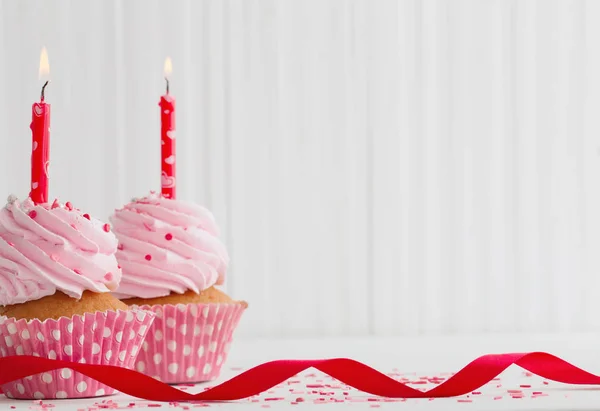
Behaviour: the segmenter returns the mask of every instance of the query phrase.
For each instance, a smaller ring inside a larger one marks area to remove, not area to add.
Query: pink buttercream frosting
[[[20,202],[15,196],[10,196],[7,204],[0,212],[0,305],[12,305],[42,298],[60,291],[74,298],[81,298],[83,291],[108,292],[117,288],[121,275],[115,255],[118,240],[107,225],[74,208],[70,204],[64,205],[57,203],[35,205],[30,199]]]
[[[191,290],[198,293],[214,285],[223,283],[229,259],[225,246],[219,239],[219,231],[212,213],[205,208],[195,204],[179,200],[166,199],[152,192],[149,196],[134,200],[115,212],[111,219],[115,233],[119,241],[119,248],[116,255],[123,272],[123,278],[116,293],[119,298],[137,297],[144,298],[153,298]]]

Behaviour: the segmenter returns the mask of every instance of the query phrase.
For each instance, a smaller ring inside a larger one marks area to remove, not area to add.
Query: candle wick
[[[169,89],[170,83],[169,85],[169,80],[166,76],[165,78],[166,84],[166,94],[169,94]]]
[[[45,96],[45,89],[48,84],[49,84],[49,80],[47,81],[46,81],[41,90],[41,102],[44,102]]]

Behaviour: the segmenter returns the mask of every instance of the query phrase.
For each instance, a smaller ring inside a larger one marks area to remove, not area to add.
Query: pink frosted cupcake
[[[0,213],[0,356],[29,355],[92,364],[107,364],[133,368],[135,358],[154,317],[154,313],[131,309],[109,293],[120,285],[121,274],[115,255],[117,240],[109,226],[72,207],[69,202],[64,205],[57,203],[36,205],[29,199],[21,203],[12,195]],[[115,390],[69,369],[63,369],[32,376],[3,385],[2,389],[8,397],[27,399],[92,397],[110,394]]]
[[[213,216],[206,208],[179,200],[167,199],[152,193],[147,197],[136,199],[115,212],[111,219],[119,244],[116,256],[123,271],[123,277],[116,295],[129,305],[153,311],[156,317],[136,362],[137,370],[167,383],[207,381],[217,377],[228,352],[233,333],[247,304],[241,301],[235,301],[213,286],[222,285],[229,260],[226,249],[218,237],[218,229]]]

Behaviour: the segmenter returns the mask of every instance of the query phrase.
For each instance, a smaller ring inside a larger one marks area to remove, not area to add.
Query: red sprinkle
[[[110,225],[107,223],[103,225],[103,230],[106,232],[110,232]]]
[[[145,259],[148,261],[149,261],[153,258],[152,257],[150,254],[146,254],[148,255],[145,255]]]
[[[111,281],[113,278],[113,274],[111,272],[107,272],[109,273],[106,273],[104,277],[106,279],[104,280]]]
[[[37,212],[35,210],[31,210],[29,213],[30,218],[34,219],[37,215]]]
[[[81,275],[81,271],[78,269],[73,269],[73,271],[77,274]]]
[[[58,208],[59,206],[59,204],[57,199],[55,199],[51,207],[53,209]]]
[[[65,204],[65,208],[70,211],[72,211],[73,210],[73,206],[72,205],[68,200]]]
[[[301,397],[297,397],[295,401],[299,403],[302,402],[304,402],[304,399]]]
[[[169,241],[172,240],[173,237],[171,233],[167,233],[165,236],[165,239]]]
[[[124,248],[123,244],[118,244],[117,249],[119,250],[123,250]]]
[[[89,214],[85,213],[84,215],[83,213],[83,217],[89,220],[91,219]],[[149,404],[148,406],[150,406]]]
[[[121,266],[119,265],[116,266],[118,267],[116,268],[121,269]]]

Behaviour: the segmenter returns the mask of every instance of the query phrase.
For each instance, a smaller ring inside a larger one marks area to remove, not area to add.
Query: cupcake
[[[106,364],[132,368],[145,336],[154,318],[154,313],[128,307],[109,293],[118,287],[122,274],[115,256],[117,241],[109,226],[76,209],[69,203],[35,204],[29,199],[22,202],[12,195],[0,213],[0,356],[29,355],[83,363]],[[70,369],[62,369],[28,377],[3,385],[2,390],[9,397],[27,399],[92,397],[111,394],[115,390]]]
[[[136,362],[136,369],[164,382],[173,383],[208,381],[217,377],[228,352],[233,333],[247,304],[240,301],[235,301],[214,286],[223,284],[229,259],[225,246],[219,239],[218,229],[213,216],[207,209],[189,202],[166,198],[151,192],[147,197],[136,199],[115,212],[111,219],[119,244],[116,255],[123,272],[123,278],[115,294],[126,304],[154,312],[156,317]]]

